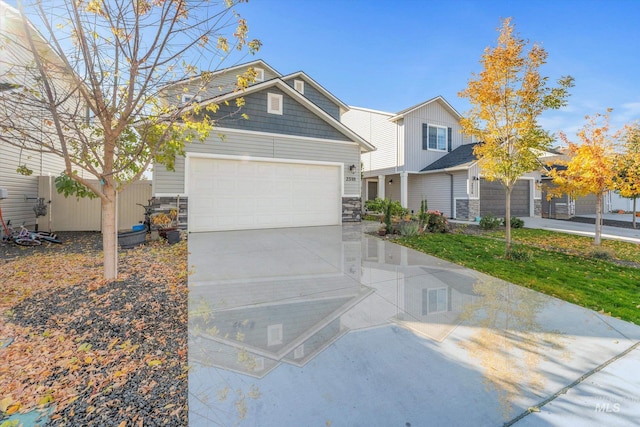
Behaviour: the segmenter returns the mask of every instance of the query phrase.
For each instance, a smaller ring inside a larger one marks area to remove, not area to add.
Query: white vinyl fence
[[[78,199],[72,196],[65,198],[63,194],[58,194],[55,188],[54,177],[39,176],[38,196],[43,198],[48,207],[46,216],[38,217],[38,226],[40,230],[57,232],[62,231],[101,231],[101,203],[99,198],[91,199]],[[131,185],[123,192],[118,195],[118,230],[130,229],[144,219],[144,209],[135,203],[146,205],[151,196],[151,181],[147,180],[137,182]]]

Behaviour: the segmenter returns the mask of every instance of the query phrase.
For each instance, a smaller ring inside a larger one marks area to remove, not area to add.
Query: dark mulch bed
[[[12,242],[4,242],[0,243],[0,259],[11,259],[20,256],[34,254],[69,253],[100,252],[102,249],[102,235],[98,232],[60,232],[55,234],[57,234],[62,243],[58,244],[47,242],[43,242],[41,246],[28,247],[20,246]]]
[[[603,219],[603,225],[608,226],[623,228],[628,228],[633,229],[633,223],[628,221],[613,220],[609,219]],[[577,216],[579,217],[574,217],[566,221],[584,223],[591,224],[595,224],[595,218],[585,217],[581,217]],[[640,217],[637,222],[640,223]]]
[[[143,275],[126,274],[124,280],[100,283],[94,286],[85,284],[52,289],[34,293],[11,308],[8,319],[11,323],[28,328],[36,334],[44,335],[54,331],[75,339],[74,354],[66,358],[75,360],[67,364],[57,364],[48,377],[33,380],[47,388],[54,388],[56,384],[73,382],[78,397],[62,409],[57,408],[46,425],[57,426],[105,426],[134,425],[155,426],[165,425],[176,426],[188,424],[187,393],[187,279],[167,285],[161,272],[159,277],[148,267],[158,260],[142,265]],[[1,247],[0,252],[8,263],[15,257],[60,251],[68,253],[94,253],[98,258],[101,254],[101,235],[97,233],[59,233],[65,243],[58,245],[22,248],[12,245]],[[133,272],[140,257],[136,254],[122,260],[123,270]],[[144,250],[162,251],[162,245]]]

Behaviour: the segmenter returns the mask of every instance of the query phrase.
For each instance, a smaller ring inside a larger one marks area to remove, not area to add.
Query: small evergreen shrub
[[[502,223],[502,219],[496,217],[491,214],[489,214],[484,216],[480,219],[479,226],[484,230],[491,230],[495,229],[501,225]]]
[[[512,229],[523,228],[524,226],[524,220],[521,219],[516,217],[511,217],[510,226]],[[502,219],[502,225],[506,226],[506,219]]]
[[[508,255],[508,259],[519,262],[529,262],[533,260],[533,255],[531,251],[526,249],[518,248],[512,248]]]

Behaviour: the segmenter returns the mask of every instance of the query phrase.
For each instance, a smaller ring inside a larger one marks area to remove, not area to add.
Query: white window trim
[[[448,288],[446,287],[442,287],[438,288],[434,288],[426,289],[427,298],[427,302],[426,307],[427,307],[427,311],[426,315],[441,313],[447,312],[448,310],[447,308],[449,303]],[[444,310],[438,310],[437,304],[437,300],[438,296],[437,295],[439,291],[444,291],[445,297],[445,306]],[[429,303],[431,298],[429,294],[430,294],[431,290],[436,292],[436,310],[432,311],[429,310]]]
[[[283,113],[283,95],[279,94],[272,93],[268,93],[267,111],[269,114],[273,114],[282,115]],[[274,108],[274,104],[278,104],[276,105],[280,108]]]
[[[294,89],[299,92],[299,93],[304,94],[304,81],[302,80],[296,80],[298,79],[294,80]]]
[[[435,125],[427,123],[428,128],[432,128],[444,129],[445,133],[445,147],[444,149],[432,148],[429,146],[429,134],[427,134],[427,150],[431,151],[444,152],[448,152],[448,149],[449,141],[447,140],[448,136],[448,128],[447,126]],[[437,141],[436,139],[436,143],[437,145]]]
[[[264,78],[265,73],[263,68],[254,68],[254,70],[256,73],[255,81],[258,82],[263,82],[265,78],[265,76]]]

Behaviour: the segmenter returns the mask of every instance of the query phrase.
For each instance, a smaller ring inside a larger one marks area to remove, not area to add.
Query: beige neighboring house
[[[0,188],[7,190],[8,197],[0,201],[0,205],[5,221],[9,219],[17,226],[23,223],[29,227],[35,224],[36,218],[33,208],[37,201],[38,195],[38,176],[58,176],[64,168],[64,161],[58,156],[41,152],[25,151],[8,143],[3,136],[3,131],[0,123]],[[27,42],[19,12],[4,2],[0,0],[0,108],[4,108],[5,103],[10,103],[14,90],[20,86],[29,87],[29,79],[24,71],[25,67],[33,63],[33,56],[27,46]],[[20,174],[16,170],[21,166],[25,166],[33,173],[28,176]],[[39,38],[38,43],[44,50],[49,46]]]

